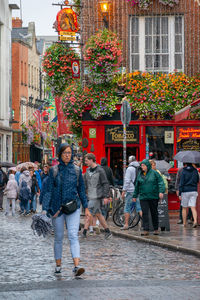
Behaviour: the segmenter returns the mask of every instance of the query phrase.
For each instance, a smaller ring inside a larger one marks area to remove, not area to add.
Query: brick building
[[[136,70],[155,73],[170,73],[176,71],[183,72],[189,76],[192,76],[200,73],[200,0],[179,0],[172,8],[168,5],[164,5],[160,2],[170,2],[162,0],[152,0],[148,7],[144,9],[140,8],[138,4],[131,5],[132,1],[120,0],[101,1],[99,0],[82,0],[83,8],[83,20],[82,25],[83,42],[85,43],[90,36],[96,33],[98,29],[102,29],[106,27],[117,34],[122,43],[123,51],[123,60],[120,68],[128,73]],[[169,162],[172,167],[169,172],[171,177],[169,188],[169,209],[178,209],[180,204],[175,193],[174,186],[174,182],[177,170],[181,165],[172,159],[178,151],[187,150],[196,150],[200,151],[200,136],[193,134],[200,131],[199,120],[192,120],[188,119],[177,122],[173,119],[160,120],[155,118],[153,119],[140,120],[133,110],[132,112],[130,124],[127,130],[127,155],[135,155],[138,161],[151,157],[161,160],[165,160]],[[107,157],[109,164],[115,173],[118,167],[122,168],[123,162],[123,128],[120,116],[120,105],[111,117],[106,116],[99,120],[92,118],[88,109],[84,112],[82,120],[83,132],[83,153],[94,152],[99,164],[102,157]],[[101,4],[106,8],[108,7],[107,12],[102,13]],[[138,2],[148,3],[148,0],[139,0]],[[183,132],[188,134],[182,135]]]
[[[91,0],[83,0],[83,40],[86,41],[88,37],[95,33],[97,29],[102,28],[106,25],[110,30],[117,33],[118,37],[122,40],[123,46],[123,61],[122,65],[130,72],[137,70],[151,72],[162,72],[169,73],[175,70],[182,71],[190,76],[200,72],[200,0],[180,0],[172,8],[168,5],[164,5],[158,0],[153,0],[151,4],[145,9],[140,8],[137,4],[133,5],[129,2],[125,0],[113,0],[107,1]],[[107,13],[102,13],[100,5],[103,2],[108,3],[108,9]]]
[[[40,63],[40,56],[36,44],[35,26],[33,22],[29,23],[28,27],[22,27],[22,21],[18,18],[13,18],[12,21],[12,94],[13,124],[13,162],[22,161],[30,161],[30,146],[23,143],[22,138],[21,124],[28,124],[28,121],[33,118],[33,113],[37,108],[36,100],[40,98],[40,77],[39,73]]]

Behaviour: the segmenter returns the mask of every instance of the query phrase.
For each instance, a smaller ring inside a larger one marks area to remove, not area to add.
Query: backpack
[[[4,184],[4,178],[3,173],[0,169],[0,186],[1,188]]]
[[[77,178],[77,188],[79,184],[79,179],[80,169],[75,163],[74,165]],[[53,175],[54,179],[55,179],[58,173],[58,165],[56,165],[52,167],[53,171]]]
[[[133,183],[135,187],[135,185],[136,181],[139,173],[140,173],[141,168],[142,167],[138,166],[137,167],[132,165],[129,167],[134,167],[136,172],[135,173],[135,179]]]

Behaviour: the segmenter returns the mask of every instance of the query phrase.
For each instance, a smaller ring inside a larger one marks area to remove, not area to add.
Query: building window
[[[159,126],[155,127],[153,126],[150,126],[146,127],[146,157],[149,158],[159,160],[164,160],[173,164],[174,143],[174,132],[173,127],[169,126]]]
[[[23,61],[21,61],[21,84],[25,83],[24,82],[24,78],[23,65]]]
[[[9,161],[10,153],[11,146],[10,143],[10,136],[8,135],[6,135],[6,161]]]
[[[20,109],[21,119],[21,123],[26,123],[26,106],[22,103],[21,102]],[[21,99],[25,102],[26,102],[26,99]]]
[[[180,71],[184,71],[184,57],[183,38],[184,40],[183,31],[183,16],[153,16],[151,17],[131,17],[130,28],[130,65],[131,71],[138,70],[150,72],[155,73],[159,72],[166,73],[174,72],[174,70]]]

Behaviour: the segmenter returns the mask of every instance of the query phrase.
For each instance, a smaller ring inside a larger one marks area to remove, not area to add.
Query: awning
[[[187,118],[188,117],[190,112],[193,111],[194,111],[200,108],[200,99],[199,99],[195,101],[189,105],[182,109],[177,112],[175,112],[175,121],[177,122]]]

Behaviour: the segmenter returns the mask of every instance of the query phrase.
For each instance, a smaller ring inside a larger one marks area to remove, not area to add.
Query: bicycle
[[[118,197],[113,201],[117,201],[116,207],[113,213],[113,216],[112,216],[114,224],[119,227],[123,227],[125,223],[125,219],[124,212],[125,201],[123,200],[121,195],[122,189],[116,188],[116,194]],[[139,222],[141,218],[139,214],[136,211],[136,204],[137,203],[133,202],[131,207],[131,211],[129,221],[129,228],[132,228],[136,226]]]

